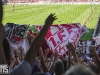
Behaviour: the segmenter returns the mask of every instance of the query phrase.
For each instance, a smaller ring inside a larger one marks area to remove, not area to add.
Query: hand
[[[68,45],[66,45],[69,51],[75,51],[75,47],[72,45],[73,44],[68,42]]]
[[[84,61],[84,59],[80,57],[79,60],[80,63],[82,64]]]
[[[40,46],[39,54],[42,54],[43,52],[42,46],[41,48]]]
[[[14,51],[14,55],[17,56],[18,56],[18,49],[15,49]]]
[[[89,65],[93,64],[92,61],[89,61]]]
[[[54,57],[57,58],[58,56],[58,51],[56,50],[54,54]]]
[[[24,47],[23,49],[21,45],[19,49],[20,49],[20,52],[24,53]]]
[[[90,46],[90,53],[93,54],[96,49],[96,46]]]
[[[50,59],[53,60],[53,55],[51,55]]]
[[[53,15],[52,12],[47,18],[45,21],[45,25],[49,25],[49,26],[53,24],[51,23],[55,22],[53,21],[57,19],[54,13]]]
[[[13,56],[11,56],[11,61],[10,59],[11,62],[15,61],[15,57]]]
[[[2,0],[0,0],[0,24],[2,24],[2,20],[3,14],[2,2]],[[0,35],[0,37],[1,37],[1,36]]]
[[[45,54],[48,55],[49,51],[50,51],[48,47],[45,51]]]
[[[34,35],[30,34],[27,33],[27,38],[30,43],[31,43],[34,38]]]

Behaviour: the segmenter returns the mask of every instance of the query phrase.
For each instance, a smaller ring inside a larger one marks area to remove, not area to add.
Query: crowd
[[[10,75],[100,75],[100,60],[97,54],[96,53],[96,46],[91,46],[90,49],[90,55],[87,55],[83,52],[81,52],[77,51],[75,47],[69,42],[66,46],[66,47],[68,50],[68,56],[66,53],[59,58],[58,57],[58,53],[56,50],[55,52],[52,56],[48,58],[47,56],[49,52],[49,49],[45,50],[44,54],[42,48],[43,47],[41,47],[43,43],[47,32],[49,27],[50,27],[57,18],[56,18],[55,14],[50,14],[46,19],[43,27],[39,34],[36,37],[32,36],[28,36],[29,41],[30,43],[30,47],[26,54],[24,54],[24,47],[23,49],[21,45],[19,49],[15,49],[13,53],[14,53],[14,56],[11,56],[11,52],[8,40],[5,37],[5,33],[4,28],[2,24],[3,11],[2,4],[1,0],[0,1],[0,64],[8,64],[10,71]]]

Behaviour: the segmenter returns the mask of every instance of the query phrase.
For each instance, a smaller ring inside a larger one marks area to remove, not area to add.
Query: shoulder
[[[12,70],[11,69],[10,75],[31,75],[32,71],[32,69],[30,65],[27,61],[22,61],[21,63]]]

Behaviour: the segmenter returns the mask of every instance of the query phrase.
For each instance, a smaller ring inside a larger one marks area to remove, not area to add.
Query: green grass
[[[56,13],[58,19],[53,23],[56,24],[63,24],[76,22],[81,23],[81,26],[85,21],[87,17],[88,17],[91,12],[93,8],[93,5],[71,5],[73,4],[67,5],[68,4],[64,5],[66,4],[62,5],[37,5],[39,6],[31,5],[25,5],[27,6],[21,5],[15,5],[15,9],[13,13],[11,7],[13,6],[11,5],[5,5],[4,7],[4,11],[3,24],[10,22],[16,23],[19,24],[23,24],[38,25],[43,25],[46,18],[50,13]],[[89,20],[90,21],[87,21],[86,25],[90,32],[90,33],[85,34],[81,39],[84,40],[91,40],[93,32],[97,22],[100,11],[100,5],[95,5],[96,8]]]

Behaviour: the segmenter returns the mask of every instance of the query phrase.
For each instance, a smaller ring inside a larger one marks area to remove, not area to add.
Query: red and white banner
[[[53,53],[56,49],[57,51],[58,49],[59,55],[62,55],[68,51],[66,47],[66,45],[68,42],[72,42],[74,44],[72,45],[77,45],[77,43],[80,38],[84,33],[88,32],[87,28],[84,26],[83,27],[79,25],[81,24],[78,23],[75,23],[71,24],[63,24],[50,26],[50,27],[47,34],[45,38],[48,45],[50,49],[50,51],[51,49]],[[39,32],[42,28],[42,26],[36,26],[36,27]]]

